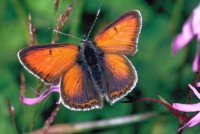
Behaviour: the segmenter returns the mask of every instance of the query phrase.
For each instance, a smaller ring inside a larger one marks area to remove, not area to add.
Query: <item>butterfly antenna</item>
[[[54,32],[67,36],[74,38],[75,38],[82,41],[82,39],[72,35],[60,32],[60,31],[53,29],[50,27],[48,29]]]
[[[88,39],[93,28],[98,18],[102,5],[101,4],[96,14],[95,20],[94,21],[89,31],[88,35],[86,39]]]

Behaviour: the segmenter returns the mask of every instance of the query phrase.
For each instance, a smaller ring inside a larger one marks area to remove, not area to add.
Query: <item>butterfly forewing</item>
[[[76,45],[70,44],[51,44],[49,45],[37,45],[26,48],[21,50],[18,54],[19,59],[26,69],[47,83],[52,83],[56,81],[61,75],[73,65],[76,61],[78,53],[78,48]]]
[[[102,49],[104,52],[115,53],[122,53],[127,55],[136,53],[137,51],[137,46],[138,38],[141,28],[141,16],[139,12],[140,11],[130,11],[118,18],[110,24],[104,29],[97,34],[94,41],[98,47]]]

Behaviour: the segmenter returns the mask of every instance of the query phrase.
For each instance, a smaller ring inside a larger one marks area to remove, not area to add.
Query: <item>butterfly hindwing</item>
[[[137,83],[137,74],[135,69],[125,56],[124,56],[120,54],[105,54],[104,57],[104,76],[107,82],[107,90],[105,95],[107,100],[108,101],[112,104],[117,101],[121,98],[123,97],[134,88],[136,83]]]
[[[136,11],[130,11],[126,13],[107,26],[107,27],[98,33],[94,40],[95,44],[105,52],[114,53],[120,53],[128,55],[133,54],[137,52],[137,46],[138,38],[141,28],[141,16],[139,12],[139,11],[134,10]]]
[[[76,61],[79,50],[78,46],[71,44],[50,44],[48,45],[37,45],[26,48],[21,50],[18,54],[19,59],[22,64],[23,64],[25,68],[38,77],[47,83],[52,83],[56,81],[61,75],[73,65]]]
[[[103,104],[102,103],[102,99],[95,86],[90,76],[88,71],[83,66],[76,63],[64,74],[61,80],[61,96],[63,104],[70,109],[75,110],[88,110],[97,108],[101,108]]]

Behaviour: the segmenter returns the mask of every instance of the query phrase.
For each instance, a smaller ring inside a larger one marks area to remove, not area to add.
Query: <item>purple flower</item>
[[[196,125],[199,123],[200,123],[200,103],[191,104],[187,104],[173,103],[173,108],[174,108],[180,111],[185,112],[199,112],[194,116],[186,123],[181,127],[180,127],[178,131],[179,131],[184,128],[191,127],[195,126]],[[193,86],[189,84],[190,89],[193,91],[196,96],[200,99],[200,94]]]
[[[172,44],[172,53],[175,54],[182,48],[188,44],[192,39],[195,36],[197,36],[197,49],[194,61],[193,62],[193,71],[197,72],[199,67],[199,63],[200,49],[200,3],[193,11],[192,13],[188,19],[184,24],[182,28],[182,32],[178,35],[177,35]]]
[[[20,96],[20,101],[25,104],[30,105],[32,105],[38,103],[48,96],[50,93],[55,92],[60,92],[60,88],[57,86],[51,85],[51,87],[37,97],[35,98],[27,98],[23,96]],[[62,102],[60,100],[59,99],[58,103]]]

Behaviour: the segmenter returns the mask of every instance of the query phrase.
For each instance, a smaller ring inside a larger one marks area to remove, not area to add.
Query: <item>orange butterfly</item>
[[[137,73],[134,67],[125,55],[134,55],[137,51],[137,47],[138,37],[141,30],[141,16],[139,11],[133,10],[135,11],[129,11],[118,18],[97,34],[93,42],[86,38],[83,38],[80,47],[71,43],[60,44],[38,45],[25,48],[18,52],[18,56],[22,65],[29,71],[47,84],[52,84],[58,81],[60,82],[60,94],[62,103],[68,108],[72,110],[88,110],[98,108],[102,108],[103,104],[102,96],[103,98],[104,96],[111,105],[129,93],[135,86],[137,82]]]

